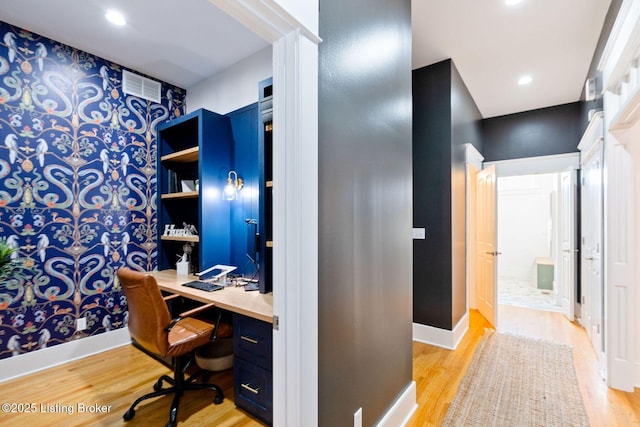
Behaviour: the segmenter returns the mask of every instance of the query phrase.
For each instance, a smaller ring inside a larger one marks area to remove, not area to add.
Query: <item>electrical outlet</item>
[[[87,329],[86,318],[82,317],[77,319],[76,320],[76,330],[81,331]]]
[[[362,408],[359,408],[354,414],[354,427],[362,427]]]

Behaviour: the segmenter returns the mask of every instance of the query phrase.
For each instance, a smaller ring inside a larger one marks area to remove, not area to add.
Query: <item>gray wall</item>
[[[466,210],[464,144],[469,143],[482,151],[482,143],[480,122],[481,115],[452,61],[447,60],[413,71],[413,101],[414,121],[413,125],[414,227],[425,227],[427,239],[414,241],[414,298],[413,302],[414,322],[443,329],[452,330],[466,312],[466,235],[465,214]]]
[[[374,425],[412,381],[412,268],[411,231],[412,209],[411,139],[411,21],[410,0],[320,0],[320,9],[319,95],[319,426],[353,426],[353,415],[358,408],[363,407],[363,426]],[[384,51],[382,40],[397,42]]]
[[[465,144],[470,143],[482,154],[483,148],[481,129],[482,116],[458,71],[455,64],[451,62],[451,131],[452,161],[451,165],[452,193],[452,221],[451,225],[452,253],[452,326],[456,325],[466,313],[466,216],[467,205],[466,190],[466,181]]]
[[[413,279],[414,288],[413,309],[414,322],[444,329],[452,330],[452,294],[451,187],[451,164],[452,160],[451,133],[451,61],[447,60],[413,71],[413,221],[414,227],[426,227],[427,239],[413,241],[414,256]]]
[[[577,152],[577,146],[582,135],[581,121],[582,101],[568,104],[534,110],[482,120],[483,145],[484,149],[483,155],[485,162],[540,156]]]

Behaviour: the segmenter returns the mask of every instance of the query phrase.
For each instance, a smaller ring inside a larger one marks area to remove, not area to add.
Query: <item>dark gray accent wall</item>
[[[470,143],[481,152],[482,144],[480,121],[481,115],[452,61],[446,60],[413,71],[413,131],[414,227],[426,228],[426,240],[414,240],[414,267],[413,271],[414,291],[413,308],[414,322],[450,331],[466,313],[466,233],[465,158],[464,145]]]
[[[447,60],[413,71],[413,227],[426,228],[426,240],[413,240],[413,322],[448,330],[452,329],[452,290],[451,191],[451,164],[452,158],[451,135],[451,61]]]
[[[320,0],[320,36],[323,40],[319,47],[319,281],[318,291],[319,353],[319,426],[350,426],[357,408],[363,407],[363,426],[375,425],[412,381],[412,260],[411,231],[412,217],[411,130],[411,0]]]
[[[577,146],[582,135],[581,122],[582,106],[580,101],[567,104],[534,110],[482,120],[483,152],[485,162],[577,152]]]
[[[452,327],[456,325],[466,313],[467,307],[466,294],[466,213],[467,209],[466,184],[466,157],[465,144],[472,144],[481,154],[483,150],[481,127],[482,116],[456,67],[455,63],[451,62],[451,124],[452,132],[451,136],[452,158],[451,166],[452,214],[451,232],[452,244]]]

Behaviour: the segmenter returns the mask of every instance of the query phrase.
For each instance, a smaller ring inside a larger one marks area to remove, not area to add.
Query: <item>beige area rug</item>
[[[475,426],[494,426],[499,427],[525,426],[556,427],[589,426],[588,420],[578,386],[570,347],[549,342],[510,335],[488,330],[477,348],[469,368],[449,408],[442,426],[460,427]]]

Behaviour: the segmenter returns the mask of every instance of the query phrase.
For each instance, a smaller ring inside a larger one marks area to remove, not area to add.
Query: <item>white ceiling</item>
[[[222,12],[206,0],[0,0],[0,20],[39,34],[183,88],[188,88],[269,45],[265,41]],[[115,9],[127,16],[127,26],[117,27],[109,23],[104,17],[106,10]]]
[[[452,57],[484,118],[577,101],[580,95],[610,0],[526,0],[514,7],[507,8],[502,0],[412,0],[413,28],[413,67],[418,68]],[[267,46],[266,42],[223,14],[207,0],[1,0],[0,5],[0,20],[26,29],[184,88],[188,88]],[[107,8],[117,9],[127,15],[128,23],[126,27],[114,27],[103,18]],[[534,80],[528,87],[518,87],[516,81],[523,73],[530,73]]]
[[[580,96],[609,5],[611,0],[526,0],[514,6],[506,6],[504,0],[412,0],[413,40],[413,69],[419,68],[448,58],[452,59],[482,114],[485,118],[578,101]],[[534,80],[527,86],[518,86],[517,81],[522,74],[530,74]]]

